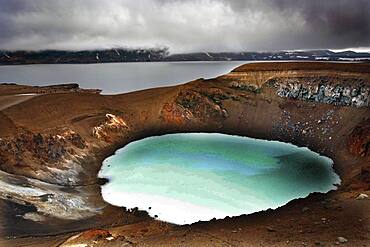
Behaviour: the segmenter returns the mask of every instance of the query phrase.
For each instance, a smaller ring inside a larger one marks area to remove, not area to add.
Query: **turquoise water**
[[[306,148],[302,148],[286,143],[213,133],[186,133],[182,134],[172,134],[147,138],[133,142],[129,144],[104,161],[99,177],[109,178],[109,182],[101,187],[104,200],[114,205],[130,208],[137,207],[142,210],[146,210],[152,216],[156,216],[161,220],[177,224],[187,224],[212,219],[251,213],[281,206],[293,199],[305,197],[312,192],[321,192],[325,193],[336,188],[336,184],[340,184],[340,178],[332,169],[333,161],[329,158],[315,153]]]

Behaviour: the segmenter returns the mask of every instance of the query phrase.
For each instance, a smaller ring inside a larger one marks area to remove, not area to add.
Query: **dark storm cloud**
[[[351,47],[370,47],[370,0],[364,0],[200,0],[141,0],[137,1],[127,0],[0,0],[0,49],[84,49],[118,47],[140,47],[169,46],[173,52],[205,50],[217,51],[303,49],[313,49],[320,48],[339,49]]]
[[[296,47],[302,46],[308,48],[335,48],[358,47],[370,47],[370,0],[275,0],[271,0],[257,1],[249,0],[245,1],[241,0],[231,0],[224,3],[229,3],[236,12],[241,13],[251,8],[255,10],[270,11],[274,11],[278,13],[288,22],[293,21],[292,16],[300,16],[296,26],[303,25],[301,32],[303,38],[296,37],[294,32],[286,38],[296,40]],[[295,31],[299,34],[299,29]]]

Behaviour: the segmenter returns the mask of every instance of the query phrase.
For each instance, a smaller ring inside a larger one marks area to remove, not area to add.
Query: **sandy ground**
[[[26,101],[32,98],[37,96],[37,94],[15,94],[17,95],[12,95],[0,96],[0,111],[5,110],[5,109],[18,104]]]

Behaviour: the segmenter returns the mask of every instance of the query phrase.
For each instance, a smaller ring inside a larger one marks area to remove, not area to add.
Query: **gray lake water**
[[[233,69],[248,62],[238,61],[232,61],[210,62],[162,62],[140,63],[115,63],[93,64],[51,64],[0,66],[0,82],[14,82],[19,84],[32,85],[47,85],[74,82],[79,83],[82,88],[95,88],[102,89],[104,94],[114,94],[123,93],[156,87],[169,86],[187,82],[199,78],[212,78],[229,72]]]
[[[99,177],[109,178],[109,182],[101,187],[104,200],[114,205],[145,210],[152,216],[156,216],[161,220],[178,224],[189,224],[194,222],[252,213],[284,205],[293,199],[306,197],[313,192],[321,192],[325,193],[336,188],[336,184],[340,184],[340,178],[332,169],[333,161],[329,158],[318,154],[308,149],[286,143],[213,133],[185,133],[151,137],[130,143],[105,160],[99,173]]]

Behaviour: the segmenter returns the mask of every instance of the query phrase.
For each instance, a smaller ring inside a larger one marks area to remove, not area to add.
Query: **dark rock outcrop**
[[[82,150],[86,148],[86,143],[79,134],[69,129],[65,130],[57,134],[46,134],[26,132],[21,133],[15,138],[4,138],[0,139],[0,169],[6,172],[30,176],[29,172],[35,175],[43,173],[50,174],[46,180],[53,183],[62,183],[67,182],[59,179],[51,174],[58,173],[56,169],[66,170],[64,159],[72,156],[78,153],[78,150]]]
[[[370,87],[364,79],[357,79],[333,78],[322,76],[317,78],[305,77],[278,78],[274,78],[267,81],[267,85],[277,89],[277,93],[280,97],[284,97],[302,100],[311,101],[329,104],[345,106],[366,107],[370,105],[369,97],[370,91]]]
[[[370,156],[370,119],[367,119],[357,126],[352,132],[348,139],[347,143],[349,151],[353,154],[359,156]]]

